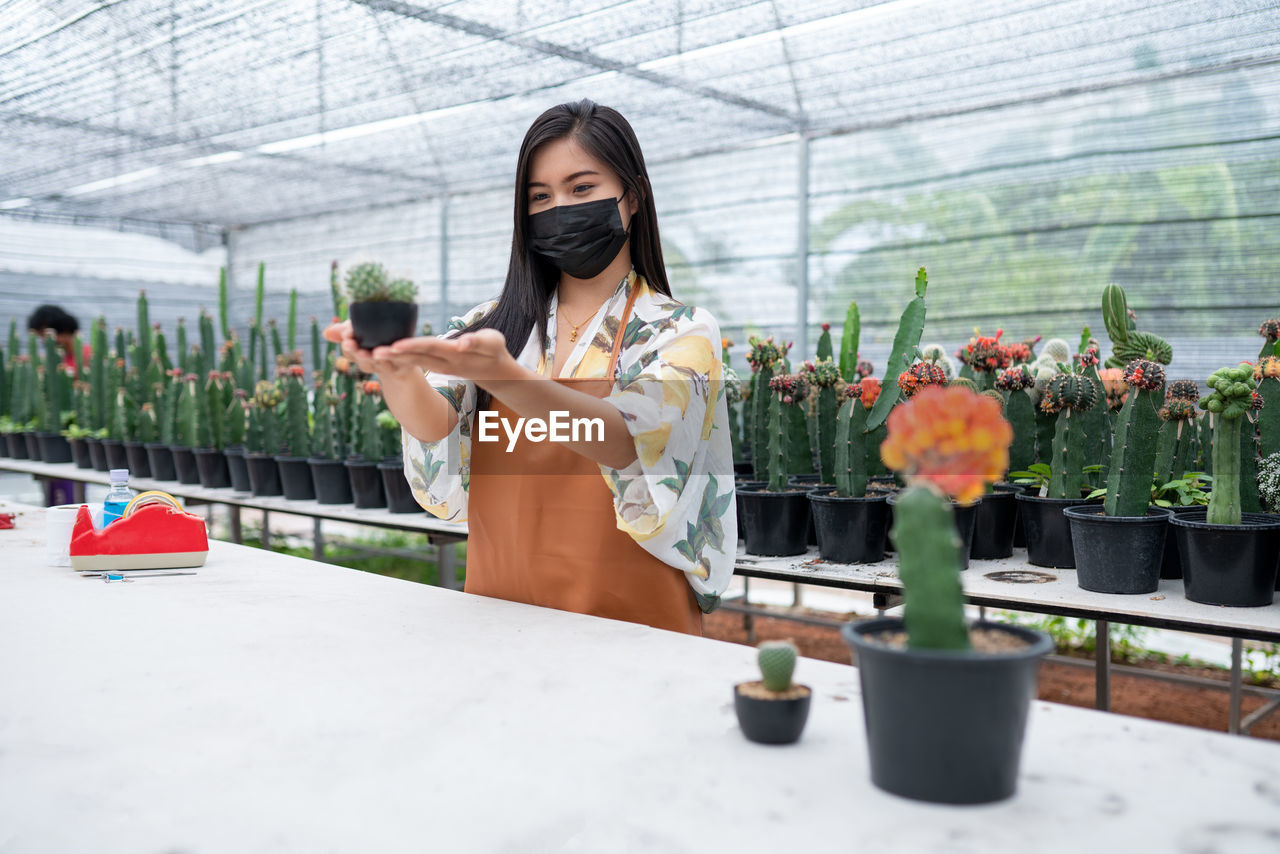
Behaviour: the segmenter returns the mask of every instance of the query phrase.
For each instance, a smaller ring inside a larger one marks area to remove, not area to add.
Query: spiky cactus
[[[136,415],[134,402],[122,387],[116,391],[112,422],[109,428],[108,437],[113,440],[120,441],[133,441],[136,424]]]
[[[135,440],[142,443],[154,443],[158,435],[158,427],[156,419],[155,407],[154,403],[145,403],[140,408],[136,424]]]
[[[1210,498],[1207,521],[1212,524],[1234,525],[1241,523],[1241,433],[1247,414],[1254,406],[1255,388],[1252,371],[1246,366],[1220,368],[1208,378],[1209,394],[1199,400],[1199,407],[1213,414],[1215,421],[1212,450],[1212,458],[1214,483]]]
[[[1101,466],[1099,473],[1090,477],[1095,485],[1103,484],[1108,476],[1113,446],[1112,438],[1113,434],[1111,417],[1107,406],[1097,405],[1082,414],[1084,427],[1089,437],[1085,458],[1086,465]],[[1077,371],[1093,382],[1096,388],[1105,389],[1098,367],[1100,362],[1098,346],[1089,339],[1089,328],[1085,327],[1082,337],[1081,349],[1076,358]]]
[[[1161,424],[1158,412],[1161,404],[1165,377],[1164,367],[1157,362],[1136,358],[1125,367],[1125,380],[1131,390],[1116,421],[1114,449],[1107,484],[1104,510],[1107,516],[1144,516],[1151,502],[1151,488],[1156,467],[1157,439]]]
[[[752,369],[751,386],[749,404],[751,408],[750,429],[754,475],[757,480],[768,480],[769,440],[770,436],[769,417],[770,402],[773,396],[769,389],[769,384],[776,372],[786,371],[786,354],[791,344],[784,345],[774,344],[773,336],[763,339],[753,336],[749,339],[750,348],[746,357]]]
[[[1280,452],[1269,455],[1261,460],[1258,467],[1257,484],[1260,498],[1267,512],[1274,513],[1280,513]]]
[[[378,461],[384,458],[383,434],[377,423],[377,417],[382,405],[380,384],[376,381],[368,380],[361,385],[358,406],[358,422],[355,449],[364,460],[369,462]]]
[[[193,372],[194,368],[191,364],[191,359],[189,351],[186,328],[184,318],[180,317],[177,322],[176,341],[177,359],[177,363],[176,367],[181,370],[184,376],[189,373]]]
[[[280,405],[283,400],[283,395],[277,384],[263,379],[256,384],[254,397],[255,409],[259,419],[260,440],[258,444],[260,453],[279,454],[282,447],[280,417]]]
[[[837,495],[841,497],[864,497],[866,490],[867,478],[868,434],[866,430],[867,407],[861,401],[862,383],[852,383],[845,388],[846,399],[838,411],[836,420],[833,468],[833,481],[836,485]]]
[[[1040,402],[1040,411],[1057,416],[1052,443],[1051,477],[1048,486],[1048,497],[1063,498],[1080,498],[1086,484],[1085,467],[1088,438],[1084,421],[1080,416],[1096,405],[1100,392],[1090,378],[1074,372],[1059,373],[1048,383]]]
[[[829,356],[820,359],[815,363],[805,362],[806,374],[811,386],[816,389],[815,438],[818,452],[820,479],[823,484],[835,483],[836,424],[839,407],[836,388],[840,380],[839,370]]]
[[[908,645],[914,649],[969,649],[968,633],[964,621],[963,598],[960,580],[960,541],[950,505],[925,487],[911,487],[900,494],[894,508],[893,538],[898,551],[899,573],[904,589],[904,621],[908,636]]]
[[[1196,422],[1197,412],[1198,388],[1194,382],[1181,380],[1168,383],[1163,406],[1158,413],[1162,422],[1157,439],[1155,470],[1157,482],[1161,484],[1182,478],[1187,472],[1195,471],[1199,454],[1199,432]]]
[[[337,399],[325,386],[322,382],[317,382],[314,392],[313,405],[313,420],[311,442],[312,455],[318,458],[330,460],[341,459],[346,455],[346,449],[339,432]]]
[[[1259,360],[1254,369],[1254,379],[1257,385],[1257,390],[1263,401],[1263,407],[1258,417],[1260,455],[1265,458],[1280,451],[1280,357],[1269,356]]]
[[[1146,359],[1168,365],[1172,360],[1172,348],[1165,340],[1151,333],[1137,330],[1135,316],[1129,309],[1123,288],[1114,283],[1105,287],[1102,298],[1102,311],[1106,328],[1113,344],[1113,356],[1107,359],[1107,366],[1119,368],[1136,359]]]
[[[105,318],[101,316],[94,321],[91,334],[91,349],[90,382],[92,390],[92,408],[93,418],[92,429],[97,430],[107,427],[108,403],[109,395],[107,366],[109,357],[107,328]]]
[[[145,371],[150,363],[152,356],[152,326],[149,319],[148,303],[145,290],[140,290],[136,305],[137,337],[135,350],[136,360],[132,363],[140,373]]]
[[[1010,471],[1024,471],[1036,461],[1036,425],[1035,408],[1028,390],[1034,387],[1034,377],[1025,365],[1019,365],[1002,371],[995,379],[995,388],[1003,394],[1004,413],[1013,430],[1013,440],[1009,449]]]
[[[200,365],[202,377],[217,369],[217,358],[219,350],[215,340],[213,320],[210,314],[202,308],[199,315],[200,346],[202,361]]]
[[[330,291],[333,314],[335,321],[345,320],[347,315],[347,307],[339,283],[338,263],[335,259],[331,262],[330,273]]]
[[[289,366],[283,379],[285,399],[285,453],[293,457],[309,457],[311,453],[311,441],[306,390],[303,381],[304,369],[299,365]]]
[[[346,278],[346,288],[351,303],[360,302],[398,302],[411,303],[416,299],[417,289],[411,281],[401,278],[392,280],[383,265],[375,262],[367,262],[352,267],[348,272]]]
[[[222,450],[226,444],[226,405],[223,397],[224,381],[223,375],[217,371],[211,371],[199,400],[199,447],[203,449]]]
[[[899,398],[900,390],[888,381],[910,365],[914,354],[917,350],[923,330],[926,317],[925,295],[927,288],[927,276],[925,267],[919,267],[914,286],[915,295],[901,315],[884,376],[886,380],[868,416],[868,429],[873,431],[884,423],[890,411]]]
[[[157,415],[159,438],[159,442],[166,445],[178,445],[177,438],[178,404],[183,387],[183,374],[180,368],[176,367],[167,372],[165,385],[158,396]]]
[[[786,489],[788,474],[802,472],[813,467],[803,410],[800,406],[808,391],[808,384],[803,374],[778,374],[769,381],[768,438],[768,489],[777,493]]]
[[[248,395],[243,389],[233,389],[233,396],[225,411],[226,435],[226,447],[238,447],[245,445],[247,426],[247,412],[245,404]]]
[[[199,439],[198,420],[200,391],[198,387],[198,377],[194,374],[187,374],[182,379],[176,404],[174,445],[189,449],[197,447]]]
[[[763,685],[767,690],[777,693],[784,693],[792,689],[792,679],[799,651],[791,641],[764,641],[758,647],[757,660],[761,671]]]

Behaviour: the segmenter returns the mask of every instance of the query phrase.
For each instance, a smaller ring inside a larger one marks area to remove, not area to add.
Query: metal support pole
[[[313,518],[313,560],[320,561],[324,561],[325,557],[325,544],[322,526],[323,520],[319,517]]]
[[[243,544],[241,521],[241,507],[238,505],[228,505],[229,513],[230,539],[237,544]]]
[[[754,621],[754,615],[748,611],[743,611],[743,628],[746,633],[748,643],[754,644],[755,640]],[[743,577],[743,590],[742,601],[748,608],[750,607],[749,592],[750,578]]]
[[[451,316],[448,293],[449,289],[449,256],[448,252],[449,240],[449,196],[447,191],[441,200],[440,226],[440,301],[438,321],[439,325],[437,329],[433,330],[436,335],[443,335],[447,330],[447,326]]]
[[[1111,649],[1109,627],[1109,620],[1096,620],[1096,647],[1095,651],[1096,667],[1096,701],[1095,705],[1097,709],[1106,711],[1110,710],[1110,655]]]
[[[264,509],[262,517],[261,538],[261,548],[270,550],[270,528],[269,517],[270,511]]]
[[[452,540],[443,539],[437,542],[437,552],[440,586],[449,589],[457,589],[456,543]]]
[[[793,364],[807,358],[809,268],[808,261],[810,237],[809,229],[810,149],[810,136],[802,127],[799,132],[797,190],[797,247],[796,251],[797,269],[796,279],[797,287],[796,321],[797,328],[794,340],[797,349],[793,357]]]
[[[1228,734],[1240,734],[1241,730],[1242,669],[1242,640],[1237,637],[1232,639]]]

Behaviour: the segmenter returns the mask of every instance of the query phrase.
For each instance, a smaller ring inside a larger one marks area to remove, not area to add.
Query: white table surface
[[[107,583],[43,564],[42,513],[35,509],[0,541],[0,852],[521,852],[1073,852],[1272,852],[1280,850],[1280,745],[1040,702],[1034,703],[1017,796],[997,805],[958,808],[916,803],[882,793],[870,784],[855,669],[802,658],[796,677],[816,690],[809,725],[800,744],[769,748],[744,741],[731,708],[731,685],[756,675],[752,648],[469,595],[215,541],[200,574]]]

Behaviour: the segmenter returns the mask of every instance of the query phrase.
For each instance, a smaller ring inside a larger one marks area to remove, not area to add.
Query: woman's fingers
[[[325,339],[335,343],[341,343],[343,339],[352,336],[350,320],[342,322],[336,322],[327,327],[323,333]]]

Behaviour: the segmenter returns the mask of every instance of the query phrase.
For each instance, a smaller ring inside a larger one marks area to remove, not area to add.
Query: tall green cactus
[[[1124,376],[1131,390],[1117,418],[1114,448],[1107,483],[1104,511],[1108,516],[1144,516],[1151,502],[1151,490],[1156,469],[1157,439],[1161,424],[1159,415],[1165,378],[1163,366],[1156,362],[1144,359],[1135,359],[1126,366]]]
[[[768,466],[770,433],[769,420],[770,402],[773,396],[768,385],[777,372],[786,372],[786,352],[790,345],[783,346],[774,343],[772,335],[763,340],[753,335],[749,340],[750,348],[747,354],[747,359],[752,368],[751,389],[748,405],[751,409],[750,428],[754,475],[756,480],[768,480]]]
[[[836,424],[839,405],[837,398],[836,386],[840,379],[839,371],[830,356],[822,357],[815,363],[806,363],[809,381],[816,390],[815,440],[818,452],[820,480],[825,484],[835,483]],[[823,334],[827,335],[825,328]]]
[[[339,431],[337,401],[322,382],[316,382],[313,400],[313,420],[311,440],[311,450],[314,457],[330,460],[342,459],[346,454],[346,448]]]
[[[1137,330],[1135,320],[1129,309],[1123,288],[1111,283],[1104,288],[1102,299],[1102,311],[1105,325],[1113,344],[1114,354],[1106,360],[1107,367],[1120,368],[1135,359],[1146,359],[1168,365],[1172,360],[1172,349],[1168,342],[1154,334]]]
[[[211,371],[198,400],[199,428],[198,437],[199,447],[203,449],[222,450],[226,444],[226,404],[223,393],[224,389],[223,378],[219,371]]]
[[[963,597],[959,578],[961,543],[949,503],[925,487],[911,487],[900,494],[894,508],[893,540],[898,551],[899,571],[904,593],[904,621],[910,648],[962,650],[969,649],[968,633],[964,622]]]
[[[321,340],[321,334],[316,317],[310,317],[310,337],[313,373],[318,374],[324,372],[325,353],[322,347]]]
[[[116,390],[111,423],[108,433],[110,439],[118,441],[133,441],[137,418],[134,402],[122,387]]]
[[[873,431],[885,422],[890,411],[899,398],[900,390],[891,379],[910,366],[920,342],[926,317],[925,295],[927,288],[927,277],[925,268],[920,266],[915,279],[915,295],[904,310],[900,318],[885,373],[886,381],[868,416],[867,429]]]
[[[791,641],[764,641],[758,647],[757,661],[762,675],[763,686],[768,690],[777,693],[783,693],[792,689],[792,679],[799,651]]]
[[[154,403],[145,403],[140,408],[136,424],[135,440],[145,444],[153,443],[157,440],[158,432],[158,427],[156,418],[155,407]]]
[[[197,447],[199,441],[198,418],[200,391],[198,387],[198,380],[195,374],[187,374],[181,381],[176,404],[174,445],[190,449]]]
[[[1013,439],[1009,449],[1009,471],[1024,471],[1036,462],[1036,413],[1029,391],[1034,385],[1034,378],[1025,365],[1020,365],[1006,369],[995,378],[995,388],[1002,393],[1005,416],[1013,429]]]
[[[1113,432],[1111,414],[1106,405],[1097,405],[1083,413],[1084,426],[1089,439],[1085,457],[1086,465],[1101,467],[1098,475],[1092,477],[1092,482],[1096,485],[1105,483],[1108,476],[1113,448]],[[1105,390],[1098,368],[1099,360],[1097,346],[1087,344],[1089,331],[1086,326],[1083,337],[1086,341],[1079,354],[1080,372],[1094,383],[1099,390]]]
[[[219,325],[223,340],[231,340],[232,333],[229,322],[228,289],[227,271],[226,267],[221,267],[219,275],[218,300]]]
[[[278,365],[280,357],[284,352],[278,327],[275,318],[268,319],[268,326],[270,333],[273,358]]]
[[[1048,497],[1063,498],[1080,498],[1087,482],[1084,472],[1088,439],[1084,421],[1080,416],[1096,404],[1100,391],[1088,377],[1072,372],[1058,374],[1051,379],[1042,397],[1041,410],[1056,415],[1056,424],[1052,444],[1051,476],[1048,486]]]
[[[347,319],[347,306],[339,280],[338,263],[335,259],[331,264],[330,289],[333,312],[333,316],[336,320],[341,321]]]
[[[134,367],[140,372],[145,371],[151,360],[152,354],[152,326],[149,319],[149,309],[145,290],[140,290],[136,307],[137,331]]]
[[[308,415],[307,395],[303,379],[304,369],[299,365],[292,365],[283,380],[285,392],[285,451],[289,456],[305,458],[311,455],[310,429]]]
[[[769,382],[770,397],[768,415],[768,490],[777,492],[786,489],[788,475],[812,472],[812,456],[804,410],[801,405],[808,393],[808,382],[804,374],[777,374]]]
[[[867,477],[868,435],[866,428],[867,409],[861,402],[861,385],[853,382],[845,388],[846,399],[839,409],[836,420],[833,471],[833,479],[839,497],[863,497],[866,492]]]
[[[298,294],[296,288],[290,291],[287,334],[287,347],[286,352],[293,353],[297,348],[296,340],[297,324]]]
[[[1271,318],[1262,322],[1259,329],[1258,334],[1264,338],[1264,342],[1258,357],[1258,363],[1268,357],[1280,357],[1280,318]]]
[[[105,317],[99,316],[94,322],[91,333],[91,348],[90,381],[92,392],[92,406],[93,418],[92,429],[99,430],[107,427],[109,391],[107,366],[109,358],[107,327]]]
[[[166,375],[166,380],[163,388],[157,400],[157,417],[159,437],[159,442],[166,445],[177,445],[178,404],[184,384],[183,376],[180,368],[172,368]]]
[[[367,381],[362,385],[358,403],[357,432],[354,448],[364,461],[381,461],[384,456],[382,432],[377,423],[377,417],[381,407],[381,398],[380,385],[374,381]]]
[[[244,445],[246,440],[247,420],[247,410],[245,404],[248,395],[242,390],[237,388],[233,390],[233,396],[225,411],[226,435],[226,447],[240,447]]]
[[[202,308],[199,315],[200,349],[202,357],[200,364],[200,376],[206,377],[217,368],[218,348],[215,339],[213,321],[209,313]]]
[[[845,321],[842,332],[839,366],[840,372],[843,378],[850,383],[854,382],[857,375],[858,353],[860,342],[860,314],[856,301],[851,301],[846,313]]]
[[[1257,414],[1260,439],[1260,455],[1264,458],[1280,451],[1280,357],[1270,356],[1259,360],[1254,372],[1254,377],[1258,393],[1263,401],[1263,409]]]
[[[1229,525],[1240,524],[1242,518],[1241,493],[1241,431],[1247,414],[1253,407],[1253,399],[1256,386],[1251,370],[1246,366],[1220,368],[1208,378],[1209,394],[1199,401],[1200,407],[1215,416],[1212,450],[1213,484],[1207,516],[1208,523]]]
[[[1157,439],[1157,448],[1155,468],[1156,480],[1158,484],[1180,479],[1188,472],[1198,471],[1200,450],[1196,403],[1199,397],[1198,388],[1194,381],[1180,380],[1168,383],[1164,403],[1158,414],[1162,421]]]
[[[280,405],[283,400],[283,396],[277,384],[266,380],[260,380],[255,387],[254,403],[258,419],[257,427],[260,438],[258,445],[260,453],[275,454],[281,453],[282,445],[280,418]]]
[[[176,342],[177,356],[177,367],[182,371],[184,376],[189,373],[193,373],[195,369],[191,364],[188,345],[187,335],[184,318],[180,317],[177,322]]]

